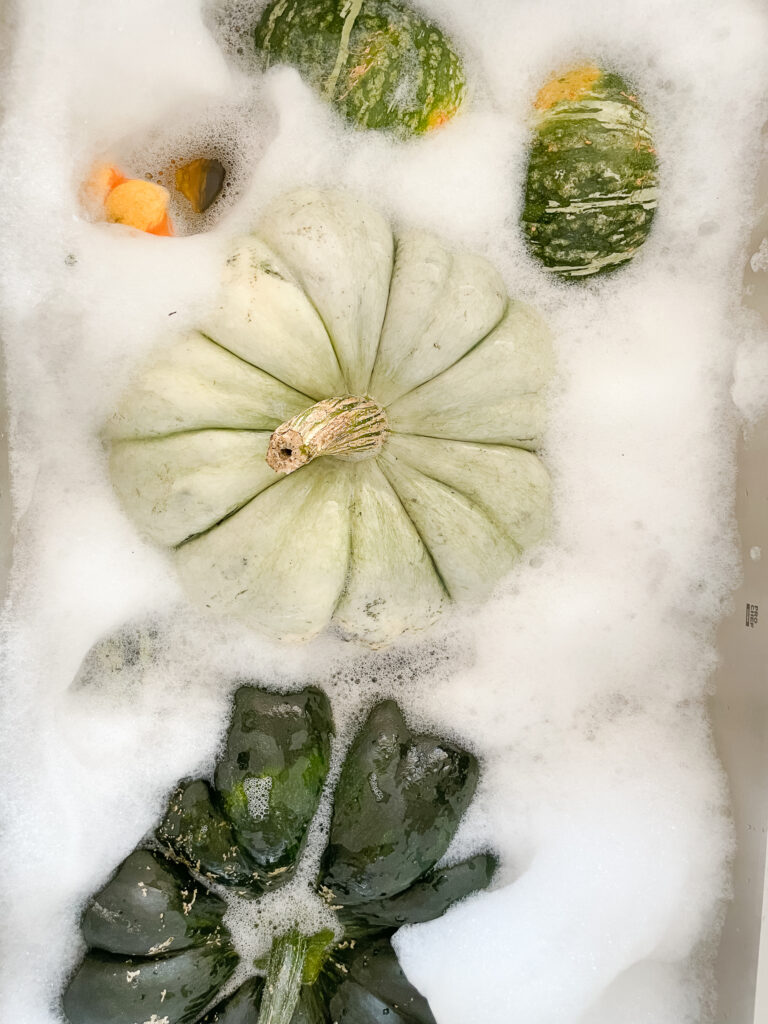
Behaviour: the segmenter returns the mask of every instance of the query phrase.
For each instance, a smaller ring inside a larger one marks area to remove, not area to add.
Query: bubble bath
[[[3,90],[2,314],[9,401],[13,513],[13,563],[4,623],[4,856],[11,883],[3,894],[6,942],[2,1020],[41,1024],[59,1021],[59,994],[82,950],[77,921],[84,902],[155,822],[170,787],[182,776],[209,772],[225,730],[232,691],[245,679],[295,689],[311,681],[329,690],[341,744],[377,696],[394,696],[416,726],[453,736],[483,759],[482,786],[449,857],[494,845],[502,860],[494,886],[431,923],[401,930],[395,943],[404,969],[429,1000],[439,1024],[682,1024],[712,1020],[711,959],[728,893],[732,835],[726,782],[715,756],[705,702],[716,660],[715,633],[739,576],[732,498],[738,422],[758,416],[762,400],[750,380],[765,375],[766,332],[738,306],[761,128],[768,112],[768,15],[758,0],[600,3],[421,0],[413,5],[447,29],[465,59],[471,97],[464,113],[438,132],[406,144],[345,128],[289,68],[255,76],[227,53],[221,6],[201,8],[182,0],[58,4],[26,0],[9,19],[12,32]],[[536,305],[553,328],[558,364],[544,454],[554,482],[556,519],[551,539],[527,556],[488,603],[388,652],[366,653],[329,635],[297,648],[280,647],[186,605],[167,555],[139,538],[112,494],[99,432],[132,372],[164,333],[189,326],[212,296],[230,238],[254,224],[273,195],[302,184],[348,188],[395,218],[483,253],[500,269],[510,294]],[[650,238],[628,270],[574,287],[546,276],[528,257],[518,227],[532,97],[550,72],[590,60],[618,69],[631,80],[653,120],[660,161],[661,199]],[[201,234],[165,240],[83,218],[77,192],[91,161],[107,154],[149,162],[208,138],[219,124],[216,142],[237,163],[237,175]],[[146,645],[131,659],[84,660],[92,645],[128,624],[144,630]]]

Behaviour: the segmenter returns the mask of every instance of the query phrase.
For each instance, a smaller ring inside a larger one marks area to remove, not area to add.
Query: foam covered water
[[[186,0],[57,4],[50,0],[19,3],[3,100],[3,316],[11,418],[15,560],[5,621],[4,858],[6,865],[3,1020],[37,1024],[56,1022],[60,989],[80,954],[78,910],[156,820],[169,789],[181,776],[210,772],[225,729],[231,693],[244,680],[297,688],[313,681],[327,688],[344,738],[378,695],[396,696],[417,728],[444,731],[479,754],[485,764],[480,791],[450,854],[455,857],[493,843],[503,862],[494,890],[472,898],[439,921],[403,930],[396,940],[404,969],[430,1000],[439,1024],[680,1024],[711,1019],[709,958],[727,893],[731,836],[725,783],[714,754],[704,703],[715,658],[714,632],[737,576],[733,499],[733,449],[740,416],[754,420],[764,405],[766,330],[738,307],[761,124],[766,115],[768,15],[758,0],[599,3],[420,0],[418,7],[449,29],[466,60],[472,103],[451,125],[407,145],[346,129],[289,68],[254,79],[216,43],[223,4],[200,9]],[[330,636],[289,651],[186,606],[167,555],[139,539],[111,493],[99,431],[132,371],[167,329],[188,326],[212,295],[231,234],[248,229],[275,193],[305,183],[351,188],[393,216],[484,252],[501,269],[511,294],[536,304],[554,329],[558,362],[545,455],[554,479],[556,522],[551,540],[528,557],[484,609],[443,623],[429,639],[367,656]],[[518,229],[531,97],[550,72],[586,59],[607,62],[630,77],[654,121],[661,171],[661,201],[650,239],[627,271],[574,288],[544,275],[527,255]],[[91,161],[109,154],[140,176],[214,143],[235,164],[231,188],[211,211],[207,233],[167,240],[83,219],[77,189]],[[124,639],[82,662],[93,643],[129,623],[149,631],[138,645]]]

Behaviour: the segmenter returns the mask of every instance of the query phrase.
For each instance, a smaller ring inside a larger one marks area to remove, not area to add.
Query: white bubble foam
[[[725,785],[712,746],[704,703],[716,658],[714,631],[738,574],[732,507],[737,413],[751,423],[766,409],[766,329],[737,310],[744,262],[763,274],[761,250],[746,245],[767,83],[768,17],[757,1],[680,1],[512,4],[497,0],[419,0],[419,8],[448,28],[467,61],[472,102],[451,125],[409,145],[347,129],[290,68],[249,79],[247,54],[224,53],[208,30],[227,5],[81,3],[76,12],[51,0],[24,0],[16,16],[2,143],[3,315],[10,397],[14,512],[14,569],[6,618],[5,857],[13,866],[13,894],[7,894],[4,1020],[52,1024],[63,980],[80,955],[78,909],[157,820],[170,787],[183,775],[210,773],[226,727],[231,693],[243,681],[294,689],[315,681],[331,695],[340,738],[334,749],[334,774],[349,736],[377,697],[394,696],[405,706],[414,728],[444,733],[481,756],[484,770],[476,801],[448,855],[455,859],[493,844],[503,861],[492,891],[470,899],[440,921],[402,931],[397,940],[404,968],[430,999],[439,1023],[676,1024],[710,1019],[708,960],[726,893],[731,840]],[[491,602],[472,616],[447,618],[429,638],[367,655],[331,636],[289,651],[186,605],[167,554],[141,541],[111,493],[99,431],[130,374],[169,327],[189,325],[211,297],[230,235],[249,228],[275,193],[303,183],[352,188],[404,224],[416,224],[486,253],[500,269],[511,293],[541,308],[554,330],[558,362],[545,452],[556,490],[556,524],[550,541],[527,556]],[[650,239],[630,269],[574,288],[545,276],[527,255],[516,222],[521,207],[530,100],[550,71],[589,58],[626,72],[652,116],[661,164],[662,199]],[[92,161],[109,155],[140,177],[204,150],[232,164],[231,190],[198,225],[175,209],[180,228],[207,232],[169,240],[83,219],[77,190]],[[327,797],[298,880],[262,920],[295,912],[326,839]],[[248,41],[247,4],[222,31],[234,49]],[[104,646],[80,669],[91,645],[130,622],[143,632]],[[239,943],[255,930],[243,912]]]

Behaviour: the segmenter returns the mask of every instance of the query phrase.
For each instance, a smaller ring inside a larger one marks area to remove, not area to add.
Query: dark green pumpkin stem
[[[302,934],[298,929],[294,928],[274,940],[271,949],[259,1015],[258,1024],[289,1024],[299,998],[310,941],[308,937]]]

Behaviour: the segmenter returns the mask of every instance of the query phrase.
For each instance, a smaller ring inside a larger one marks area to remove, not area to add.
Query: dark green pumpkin
[[[460,107],[466,86],[461,60],[439,27],[419,16],[399,0],[275,0],[267,8],[254,30],[255,46],[264,67],[284,63],[296,67],[321,96],[333,104],[350,122],[359,127],[391,131],[402,138],[421,134],[451,119]]]
[[[326,697],[314,688],[282,696],[246,686],[237,691],[228,737],[211,784],[202,779],[184,781],[171,796],[165,814],[146,844],[127,856],[106,886],[89,901],[82,918],[82,934],[89,948],[63,995],[63,1010],[71,1024],[313,1024],[366,1024],[386,1018],[387,1024],[435,1024],[427,1002],[403,976],[389,939],[399,926],[439,917],[453,902],[489,885],[497,860],[486,852],[447,868],[437,868],[475,791],[478,765],[472,755],[433,736],[413,734],[395,702],[386,701],[373,708],[348,751],[336,789],[328,843],[316,882],[316,890],[337,913],[340,928],[303,936],[290,919],[279,928],[269,956],[234,992],[222,991],[239,959],[223,921],[227,901],[209,889],[207,883],[253,899],[285,883],[294,873],[327,776],[334,725]],[[266,967],[266,979],[255,972]]]
[[[234,971],[238,958],[229,941],[227,933],[222,931],[216,938],[173,955],[126,959],[113,956],[94,949],[89,950],[71,980],[63,998],[63,1008],[67,1019],[75,1024],[152,1024],[192,1024],[200,1019],[205,1009]]]
[[[392,897],[404,891],[433,866],[444,853],[475,790],[478,766],[471,754],[461,751],[431,736],[412,736],[396,703],[388,701],[376,706],[353,744],[337,786],[330,835],[321,870],[322,885],[331,891],[334,904],[353,907]]]
[[[534,133],[527,166],[524,207],[521,222],[531,252],[547,269],[568,280],[612,271],[630,261],[648,236],[657,205],[658,187],[657,157],[646,114],[629,85],[621,76],[592,67],[581,67],[547,83],[537,95]]]
[[[333,722],[328,700],[320,690],[309,689],[289,696],[263,692],[251,686],[238,690],[224,755],[215,770],[215,788],[221,796],[224,809],[245,852],[259,866],[263,888],[283,883],[292,876],[310,823],[316,811],[328,769]],[[254,801],[264,806],[264,813],[256,818],[253,813]]]

